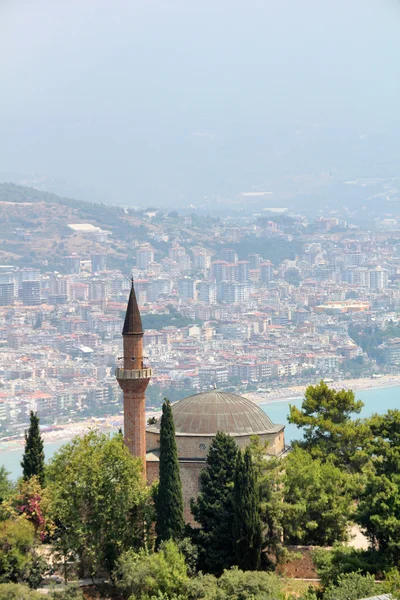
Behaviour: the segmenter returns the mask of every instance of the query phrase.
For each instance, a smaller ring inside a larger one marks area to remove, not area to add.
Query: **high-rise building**
[[[145,269],[149,267],[154,261],[154,249],[150,245],[146,245],[141,247],[137,249],[136,254],[137,269]]]
[[[72,255],[65,257],[63,263],[64,261],[64,266],[67,274],[79,274],[80,272],[80,267],[81,261],[80,257],[75,254],[72,254]]]
[[[133,456],[141,458],[143,466],[143,473],[146,480],[146,424],[145,401],[145,392],[151,377],[151,368],[144,368],[143,361],[143,337],[144,333],[132,279],[132,284],[126,314],[122,333],[123,339],[123,368],[117,367],[115,373],[118,382],[123,392],[124,412],[124,442]]]
[[[237,275],[236,280],[240,283],[245,283],[249,281],[249,262],[247,261],[238,261],[236,267],[237,265]]]
[[[13,304],[14,302],[14,295],[15,283],[13,282],[9,282],[7,283],[0,283],[0,306],[8,306]]]
[[[185,253],[179,256],[179,261],[178,259],[179,264],[179,268],[180,272],[186,272],[191,271],[192,266],[190,256]]]
[[[106,270],[107,268],[107,255],[103,253],[98,253],[96,254],[92,254],[91,257],[91,269],[93,274],[98,273],[99,273]]]
[[[217,287],[216,283],[207,281],[200,282],[198,299],[200,302],[204,302],[208,304],[215,304],[217,300]]]
[[[28,306],[41,305],[41,286],[40,281],[28,281],[22,281],[22,298],[23,304]]]
[[[197,294],[196,291],[196,281],[190,278],[183,278],[178,281],[178,290],[179,296],[183,299],[196,299]]]
[[[260,266],[263,261],[262,256],[261,258],[260,254],[254,253],[252,253],[248,255],[249,268],[252,270],[260,269]]]
[[[158,300],[160,296],[167,296],[171,293],[172,283],[170,279],[165,279],[159,278],[161,279],[156,279],[152,281],[149,285],[149,289],[147,294],[149,301],[154,302]]]
[[[193,266],[195,270],[205,271],[205,270],[210,268],[211,261],[210,256],[205,249],[193,249]]]
[[[344,256],[344,266],[345,268],[352,267],[358,267],[364,264],[366,259],[366,255],[364,253],[358,252],[355,252],[351,253],[346,253]]]
[[[179,262],[179,257],[184,254],[185,254],[185,250],[182,246],[176,245],[175,245],[169,249],[168,254],[169,259],[173,261],[174,262]]]
[[[49,280],[48,290],[49,300],[54,304],[63,304],[67,302],[70,297],[70,281],[68,277],[60,275],[56,275]]]
[[[225,267],[228,263],[226,261],[220,260],[216,260],[211,263],[211,273],[210,273],[212,281],[219,282],[223,280],[225,275]]]
[[[222,260],[223,260],[229,263],[236,263],[238,260],[238,256],[236,252],[232,249],[224,248],[221,253]]]
[[[368,287],[372,290],[382,290],[388,287],[388,271],[379,266],[374,269],[369,270],[368,275]]]
[[[94,280],[89,283],[89,300],[95,301],[106,300],[110,297],[110,282],[103,280]]]
[[[273,278],[273,266],[271,262],[269,261],[265,261],[261,263],[260,268],[260,281],[264,283],[269,283]]]

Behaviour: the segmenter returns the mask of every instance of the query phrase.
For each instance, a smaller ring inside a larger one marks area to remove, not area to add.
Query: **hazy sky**
[[[131,0],[0,0],[0,172],[43,173],[106,192],[111,199],[133,202],[189,200],[213,193],[236,193],[292,172],[316,171],[337,166],[350,172],[369,162],[373,165],[383,154],[392,161],[399,141],[400,119],[400,3],[394,0]],[[359,136],[365,136],[370,145],[358,162],[357,154],[365,151]]]

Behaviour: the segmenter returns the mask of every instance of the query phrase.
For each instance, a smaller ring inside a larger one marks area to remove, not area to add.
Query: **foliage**
[[[65,565],[71,554],[78,555],[81,571],[85,571],[94,576],[103,571],[110,573],[119,555],[129,548],[139,548],[148,542],[153,513],[149,500],[149,493],[144,487],[140,461],[132,457],[128,450],[123,444],[120,436],[109,437],[91,430],[86,436],[75,439],[69,444],[61,448],[52,460],[48,468],[49,491],[52,514],[58,526],[55,545],[58,556]]]
[[[237,560],[239,567],[248,570],[256,570],[260,567],[262,540],[262,527],[260,515],[260,504],[258,484],[255,469],[253,464],[251,450],[247,447],[244,452],[239,450],[237,456],[234,482],[233,505],[233,531],[234,543]]]
[[[38,415],[32,411],[30,413],[30,425],[28,430],[25,434],[25,448],[23,457],[21,463],[24,480],[28,480],[33,476],[37,476],[42,486],[44,485],[44,460],[43,441],[40,434]]]
[[[156,508],[156,523],[157,545],[164,541],[171,539],[177,540],[182,539],[185,525],[183,514],[183,502],[182,491],[175,434],[175,430],[171,406],[170,402],[166,398],[162,408],[162,414],[160,428],[160,451],[159,474],[159,484],[156,496],[155,506]]]
[[[161,597],[169,600],[173,594],[178,595],[183,592],[188,581],[187,570],[183,554],[179,552],[177,545],[171,539],[163,544],[158,552],[147,554],[143,550],[138,553],[130,550],[125,553],[118,559],[115,576],[117,586],[126,598],[141,600],[155,599]]]
[[[292,285],[297,286],[298,286],[301,281],[301,274],[298,268],[289,268],[285,273],[284,277],[285,281]]]
[[[344,541],[347,536],[347,527],[351,509],[352,483],[352,476],[335,466],[330,460],[324,463],[317,459],[313,459],[308,452],[300,448],[295,448],[285,460],[284,503],[283,522],[285,541],[293,544],[330,545],[337,541]]]
[[[11,583],[6,584],[0,584],[0,600],[43,600],[43,596],[41,593],[31,590],[27,586],[19,584]]]
[[[207,571],[218,574],[235,563],[236,557],[233,546],[232,525],[232,497],[237,449],[235,441],[227,434],[218,431],[210,446],[207,458],[208,467],[201,472],[200,479],[200,492],[197,499],[191,503],[192,512],[197,522],[202,526],[197,533],[197,541],[200,552],[200,567]]]
[[[349,325],[348,331],[349,335],[363,350],[369,357],[375,360],[380,364],[385,364],[385,354],[382,348],[378,347],[386,341],[391,339],[400,337],[400,325],[389,322],[386,327],[382,328],[376,325],[370,325],[360,330],[358,325]]]
[[[297,240],[289,241],[282,239],[267,239],[260,237],[255,237],[254,235],[244,236],[240,242],[228,245],[238,254],[240,260],[247,259],[248,254],[253,253],[259,254],[265,259],[269,259],[275,266],[286,259],[294,259],[296,255],[302,254],[303,250],[303,244]]]
[[[198,324],[203,323],[199,319],[193,320],[180,314],[180,313],[171,307],[168,313],[148,313],[142,316],[142,323],[145,330],[151,329],[160,330],[170,326],[181,328],[197,323]]]
[[[192,577],[197,573],[197,570],[199,558],[199,554],[198,547],[192,542],[190,537],[185,537],[182,539],[177,541],[177,546],[179,550],[183,555],[185,559],[187,568],[188,575]]]
[[[361,495],[357,513],[357,521],[364,528],[372,546],[377,546],[392,564],[397,564],[400,559],[400,422],[400,410],[390,410],[384,415],[374,415],[370,420],[370,428],[372,437],[367,448],[370,461],[365,488]]]
[[[9,478],[10,473],[6,470],[4,466],[0,466],[0,505],[4,501],[9,499],[14,489],[14,485]]]
[[[56,590],[52,591],[47,597],[49,597],[53,600],[84,600],[84,595],[81,589],[78,585],[74,584],[66,586],[63,590]]]
[[[9,519],[0,524],[0,583],[15,583],[26,582],[32,587],[38,587],[41,581],[43,572],[45,568],[45,562],[35,553],[34,542],[34,526],[23,517],[15,519]]]
[[[186,583],[185,600],[276,600],[282,597],[281,581],[275,574],[263,572],[245,571],[240,570],[236,567],[229,570],[225,570],[218,580],[215,576],[200,574]]]
[[[41,487],[39,480],[37,476],[33,476],[27,481],[23,481],[19,482],[16,494],[12,497],[12,503],[18,514],[22,514],[34,525],[36,534],[38,534],[42,542],[54,532],[54,523],[49,517],[49,502],[47,490]]]
[[[271,456],[267,456],[267,444],[261,445],[259,437],[255,435],[251,437],[250,450],[251,450],[259,484],[260,505],[261,517],[263,528],[263,549],[267,551],[269,555],[275,554],[277,562],[282,553],[282,534],[283,480],[283,461],[279,458]],[[264,552],[261,559],[266,563],[268,554]]]
[[[374,574],[383,572],[386,567],[381,555],[377,551],[371,550],[366,551],[337,543],[330,549],[317,548],[313,552],[312,557],[317,570],[318,576],[321,580],[321,585],[327,587],[330,585],[336,585],[340,576],[351,573],[356,572],[363,574]]]
[[[355,400],[354,392],[350,390],[343,390],[337,391],[328,387],[322,380],[318,385],[307,387],[301,409],[290,404],[289,422],[296,425],[304,430],[304,441],[298,443],[316,458],[325,459],[330,456],[337,465],[347,466],[351,465],[358,466],[363,458],[361,449],[365,439],[369,432],[368,426],[361,420],[353,420],[353,416],[360,413],[364,403]]]
[[[374,575],[363,575],[359,573],[349,573],[338,578],[337,586],[330,585],[324,593],[323,600],[359,600],[362,598],[369,598],[378,594],[381,592],[381,588],[375,582]]]

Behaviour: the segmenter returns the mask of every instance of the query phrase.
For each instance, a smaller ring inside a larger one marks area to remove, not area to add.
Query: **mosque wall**
[[[188,459],[205,460],[207,456],[210,446],[215,436],[213,435],[201,435],[196,436],[188,435],[181,435],[177,434],[176,438],[178,454],[178,459]],[[284,449],[284,430],[271,434],[260,434],[259,436],[261,443],[268,442],[267,454],[274,455],[278,455],[282,453]],[[147,451],[159,448],[159,433],[147,431]],[[240,448],[244,448],[249,445],[251,436],[233,436],[236,442]]]

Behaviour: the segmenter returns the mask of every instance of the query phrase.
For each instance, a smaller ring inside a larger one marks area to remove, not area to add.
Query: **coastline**
[[[400,386],[400,375],[383,375],[382,377],[376,378],[344,379],[338,379],[328,383],[329,387],[337,391],[342,389],[351,390],[357,393],[357,391],[367,391],[371,389],[375,389],[388,388]],[[316,385],[319,381],[304,385],[290,386],[279,389],[274,389],[269,392],[251,392],[242,394],[247,398],[258,404],[266,404],[274,402],[281,402],[298,399],[303,397],[308,385]]]
[[[59,442],[67,443],[77,436],[82,436],[93,428],[105,433],[109,433],[123,427],[123,415],[116,415],[108,418],[90,418],[80,422],[68,423],[57,425],[48,430],[42,429],[42,437],[45,444]],[[400,375],[386,375],[375,379],[370,378],[338,380],[329,383],[329,387],[338,390],[342,390],[365,391],[372,389],[388,388],[400,386]],[[307,385],[297,385],[272,390],[268,392],[250,392],[242,395],[258,404],[265,404],[299,399],[304,396]],[[4,441],[0,438],[0,453],[15,450],[20,450],[24,445],[24,438],[22,436],[14,440]],[[159,415],[161,411],[146,411],[146,418]]]

